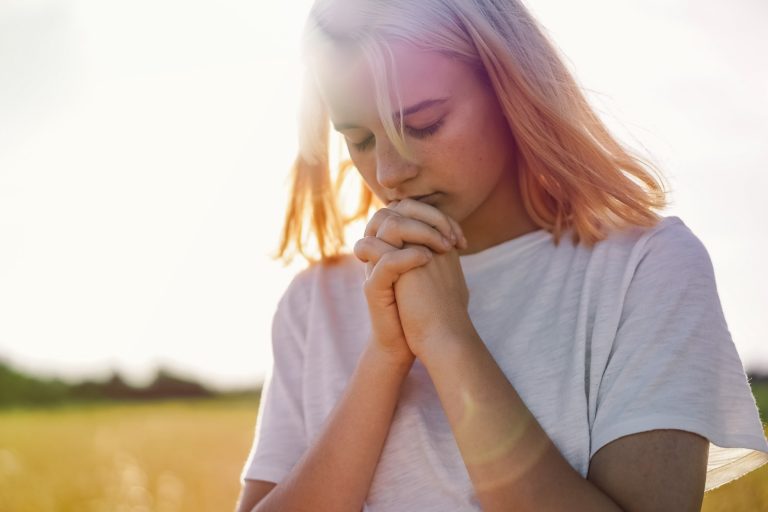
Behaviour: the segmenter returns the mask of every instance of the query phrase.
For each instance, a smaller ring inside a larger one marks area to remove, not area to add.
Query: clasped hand
[[[397,362],[411,363],[415,357],[424,358],[428,349],[437,346],[451,335],[465,333],[472,328],[467,310],[469,294],[455,247],[466,248],[466,240],[458,223],[433,206],[411,199],[393,202],[373,215],[366,228],[364,237],[355,244],[354,255],[366,264],[366,280],[363,286],[369,310],[374,343]]]

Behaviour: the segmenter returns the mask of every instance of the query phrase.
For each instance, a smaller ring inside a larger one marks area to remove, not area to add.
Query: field
[[[250,446],[258,403],[255,398],[164,402],[144,404],[75,406],[44,409],[21,409],[0,411],[0,512],[200,512],[233,510],[239,490],[239,473]],[[768,464],[746,476],[707,494],[702,510],[706,512],[768,510]],[[755,391],[762,410],[768,397],[768,386]]]
[[[254,398],[249,400],[201,400],[158,403],[57,408],[45,410],[21,410],[0,412],[0,512],[196,512],[233,510],[239,490],[239,473],[251,443],[258,401]]]

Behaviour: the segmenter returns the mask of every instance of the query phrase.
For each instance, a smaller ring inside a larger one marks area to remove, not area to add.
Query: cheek
[[[472,167],[477,179],[481,181],[495,178],[508,169],[512,162],[512,138],[505,117],[488,113],[485,118],[481,118],[476,122],[473,131],[468,132],[462,148],[465,156],[471,158],[473,164]]]
[[[440,147],[434,156],[436,164],[440,166],[440,174],[446,174],[449,179],[458,186],[473,188],[478,185],[477,180],[482,180],[489,170],[488,167],[495,165],[494,150],[494,144],[490,144],[489,138],[484,135],[483,126],[479,126],[475,123],[461,123],[461,129],[447,134],[445,138],[441,140]]]

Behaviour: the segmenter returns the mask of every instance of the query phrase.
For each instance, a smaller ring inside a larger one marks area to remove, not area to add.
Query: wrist
[[[405,375],[409,372],[412,365],[416,357],[412,354],[405,354],[388,351],[381,348],[375,341],[370,341],[365,349],[363,356],[371,363],[377,366],[386,368],[388,371]]]
[[[441,330],[424,337],[415,350],[416,356],[423,362],[442,357],[461,357],[460,352],[465,349],[476,343],[483,343],[470,320],[465,324],[457,325],[452,328]]]

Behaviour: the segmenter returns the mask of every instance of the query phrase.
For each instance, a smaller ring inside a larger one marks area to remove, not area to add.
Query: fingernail
[[[462,234],[462,242],[465,249],[468,245],[467,239]]]
[[[453,243],[446,238],[444,237],[442,237],[442,242],[445,248],[451,248],[453,244]]]
[[[457,242],[457,238],[455,234],[456,233],[451,232],[450,235],[450,240],[452,244],[455,244]]]

